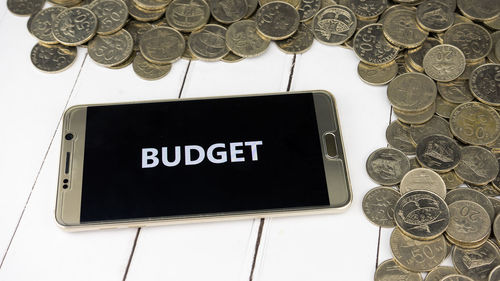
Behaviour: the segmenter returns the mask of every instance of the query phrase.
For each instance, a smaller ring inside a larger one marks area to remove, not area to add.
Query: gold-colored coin
[[[483,21],[488,20],[492,20],[500,16],[500,3],[496,0],[457,0],[457,5],[462,14],[472,20],[478,20]]]
[[[394,60],[399,53],[399,49],[388,42],[384,36],[382,24],[371,24],[364,27],[358,31],[354,38],[353,47],[355,53],[361,61],[371,65],[377,65],[386,64]]]
[[[431,32],[437,32],[435,33],[443,32],[452,26],[454,22],[454,9],[452,9],[445,3],[439,0],[431,0],[425,2],[421,4],[417,7],[416,15],[416,19],[420,27],[424,30]]]
[[[170,2],[171,4],[171,0],[133,0],[136,5],[144,9],[149,10],[160,10],[166,8],[166,7]]]
[[[166,64],[160,65],[151,63],[145,59],[139,51],[134,59],[133,64],[133,69],[136,74],[141,78],[147,80],[156,80],[161,78],[168,74],[171,69],[172,65],[170,64]]]
[[[466,182],[476,185],[485,185],[495,179],[499,171],[499,165],[495,156],[488,150],[479,146],[468,146],[461,149],[462,158],[459,164],[455,169],[456,174]]]
[[[134,60],[137,53],[136,51],[133,51],[129,57],[123,62],[117,65],[112,66],[108,66],[108,68],[113,69],[121,69],[126,67],[133,63]]]
[[[446,276],[441,280],[439,281],[474,281],[473,279],[463,275],[457,274],[452,274],[454,275],[450,275]]]
[[[428,37],[421,46],[413,49],[408,50],[407,56],[404,58],[407,59],[407,63],[420,72],[424,72],[423,61],[425,56],[429,50],[436,46],[441,44],[441,43],[438,39],[430,37]]]
[[[30,55],[31,61],[35,67],[45,72],[51,72],[49,73],[59,72],[69,67],[76,60],[77,51],[75,47],[69,47],[58,44],[52,45],[48,45],[36,44],[33,48]]]
[[[128,18],[128,9],[125,3],[121,0],[95,0],[89,5],[89,9],[96,15],[99,22],[97,30],[97,34],[106,35],[114,33],[120,30],[125,24]]]
[[[149,22],[157,20],[161,18],[165,13],[166,8],[155,10],[148,10],[141,8],[135,4],[136,3],[132,0],[124,0],[127,6],[128,10],[129,13],[131,17],[139,21],[145,22]]]
[[[416,20],[416,14],[414,11],[404,10],[403,9],[391,13],[387,15],[384,21],[383,28],[383,32],[388,41],[397,46],[407,48],[414,48],[420,46],[426,40],[428,33],[419,27]]]
[[[493,206],[490,200],[485,195],[478,191],[468,188],[458,188],[448,192],[445,200],[448,205],[450,205],[455,202],[463,200],[466,200],[474,202],[482,206],[487,212],[492,222],[495,217],[495,211]]]
[[[443,38],[445,44],[449,44],[458,47],[463,53],[467,62],[479,60],[486,57],[489,53],[492,47],[492,40],[490,34],[485,28],[473,23],[462,23],[453,26],[446,31]]]
[[[460,104],[455,103],[451,103],[445,100],[440,96],[442,95],[437,95],[435,103],[436,103],[436,111],[435,113],[439,116],[445,118],[449,118],[451,114],[451,112]]]
[[[486,104],[493,106],[500,106],[500,64],[485,64],[475,69],[472,73],[470,79],[470,88],[473,95],[475,97],[480,101]]]
[[[243,57],[237,55],[230,51],[226,56],[224,56],[221,60],[227,63],[231,63],[238,62],[244,59]]]
[[[410,134],[411,138],[415,144],[419,144],[423,139],[429,136],[438,134],[446,136],[452,138],[453,136],[449,128],[449,122],[442,118],[437,116],[433,116],[428,122],[421,124],[416,125],[416,124],[410,126]]]
[[[496,58],[499,58],[500,56],[500,39],[496,41],[495,46],[495,54]]]
[[[449,171],[451,172],[443,173],[439,174],[445,183],[447,189],[450,190],[455,189],[464,183],[463,180],[458,177],[454,171]]]
[[[423,64],[425,72],[427,75],[437,81],[444,82],[448,82],[456,79],[464,72],[466,64],[465,57],[461,50],[454,46],[446,44],[442,44],[434,47],[428,51],[424,58]]]
[[[57,41],[64,45],[71,46],[75,46],[80,45],[90,40],[96,33],[98,22],[96,15],[90,9],[79,7],[73,7],[75,8],[70,8],[63,11],[57,16],[52,25],[52,33]]]
[[[297,30],[300,22],[299,19],[299,15],[296,9],[291,5],[287,3],[278,1],[269,3],[263,6],[257,11],[256,15],[257,31],[263,36],[272,40],[283,40],[293,35]]]
[[[395,109],[402,111],[406,111],[415,112],[422,111],[430,107],[434,103],[437,93],[437,89],[433,80],[423,74],[417,73],[408,73],[399,76],[392,80],[387,89],[387,95],[389,100]]]
[[[257,56],[265,52],[270,43],[270,40],[265,39],[257,34],[257,24],[252,20],[243,20],[238,22],[237,22],[230,25],[226,33],[226,43],[230,50],[234,53],[242,57],[252,57]]]
[[[287,3],[291,5],[295,8],[299,8],[302,1],[305,1],[303,0],[258,0],[259,3],[261,7],[269,3],[274,2],[280,1],[283,2]]]
[[[227,29],[222,26],[214,24],[208,24],[198,31],[191,33],[188,40],[188,46],[191,51],[193,55],[202,60],[209,61],[216,61],[227,55],[229,51],[225,41]]]
[[[303,23],[301,23],[298,28],[296,32],[290,37],[284,40],[276,41],[277,45],[283,52],[293,54],[298,54],[303,53],[310,49],[312,45],[314,40],[314,36],[312,32],[309,27],[308,27]]]
[[[449,275],[456,274],[457,274],[457,272],[453,267],[447,266],[439,266],[436,268],[428,273],[424,281],[440,281],[445,277]]]
[[[169,64],[174,62],[180,58],[184,52],[186,46],[184,38],[181,33],[170,27],[158,27],[146,32],[147,33],[142,34],[139,45],[141,53],[147,61],[157,64]]]
[[[475,102],[469,102],[457,106],[450,116],[450,128],[454,136],[462,142],[475,145],[485,145],[494,142],[500,135],[500,116],[496,110],[486,105]]]
[[[312,30],[316,39],[320,42],[329,45],[339,45],[347,41],[356,31],[357,21],[355,14],[347,7],[339,5],[324,7],[314,16]],[[331,25],[330,23],[333,19],[337,19],[338,23]],[[377,38],[373,39],[377,41]]]
[[[473,70],[482,65],[486,63],[486,58],[483,58],[473,62],[467,62],[466,65],[464,72],[456,79],[458,80],[469,80],[472,74]]]
[[[246,0],[209,0],[208,2],[212,16],[218,21],[225,24],[230,24],[238,21],[242,19],[247,15],[248,7]]]
[[[421,168],[420,164],[418,162],[415,157],[414,157],[410,159],[410,168],[411,170],[419,168]]]
[[[380,148],[371,153],[366,162],[366,169],[368,174],[372,180],[381,185],[390,186],[398,184],[406,173],[410,170],[410,165],[408,157],[402,152],[393,148]]]
[[[416,147],[411,138],[410,133],[410,127],[404,124],[397,120],[395,120],[387,127],[386,132],[386,139],[390,146],[401,151],[407,155],[415,155]]]
[[[500,280],[500,266],[498,266],[494,268],[491,272],[489,276],[488,281],[495,281]]]
[[[26,16],[28,16],[36,13],[40,11],[43,7],[45,3],[45,0],[7,0],[7,8],[13,13],[17,15]]]
[[[259,1],[257,0],[246,0],[247,6],[247,12],[245,16],[244,17],[245,19],[249,18],[254,15],[254,14],[256,10],[259,5]]]
[[[498,17],[492,20],[482,22],[488,27],[491,29],[496,30],[500,30],[500,17]]]
[[[500,265],[500,253],[498,247],[493,242],[489,240],[481,246],[475,249],[463,249],[456,246],[452,252],[452,261],[454,266],[459,273],[467,276],[476,281],[488,281],[489,274],[496,266]]]
[[[482,241],[490,235],[491,230],[490,225],[491,221],[489,216],[485,209],[477,203],[470,201],[460,200],[462,201],[457,201],[449,205],[450,217],[451,217],[449,225],[446,231],[446,235],[450,238],[450,241],[457,241],[462,244],[471,245],[471,244],[476,245]]]
[[[418,190],[424,190],[432,192],[444,199],[446,196],[446,187],[445,183],[439,174],[427,168],[417,168],[408,172],[403,178],[400,184],[400,191],[403,195],[411,191]]]
[[[315,15],[322,7],[321,8],[322,1],[320,0],[302,0],[298,9],[299,17],[301,22],[305,22],[311,20]]]
[[[473,100],[474,98],[469,88],[468,81],[460,80],[456,80],[449,82],[437,82],[437,86],[439,93],[443,99],[451,103],[458,104],[469,102]]]
[[[500,245],[500,217],[498,214],[495,219],[493,224],[493,228],[494,236],[496,237],[497,243],[499,243]]]
[[[374,280],[377,281],[396,281],[400,280],[413,281],[422,281],[422,276],[418,273],[412,272],[402,268],[392,259],[385,261],[378,266],[375,273]]]
[[[133,39],[134,44],[133,49],[135,51],[139,51],[139,44],[141,36],[146,32],[154,28],[154,26],[150,23],[137,21],[135,20],[131,20],[126,24],[127,25],[123,28],[129,32]]]
[[[113,66],[121,64],[129,58],[133,50],[133,37],[125,30],[123,29],[119,31],[110,35],[98,35],[93,38],[88,44],[88,52],[90,57],[97,63],[104,66]]]
[[[363,199],[362,204],[363,211],[366,217],[373,223],[378,226],[385,227],[395,227],[394,214],[394,207],[397,201],[401,196],[399,192],[392,188],[386,187],[377,187],[372,189],[366,193]]]
[[[41,42],[47,44],[54,44],[58,43],[53,34],[52,33],[52,25],[55,19],[62,11],[66,10],[66,7],[55,6],[54,7],[50,7],[39,12],[35,14],[31,23],[30,26],[31,33]]]
[[[376,18],[384,12],[388,6],[388,0],[374,0],[370,1],[360,0],[350,0],[350,4],[349,6],[353,11],[358,18],[363,19],[369,19]]]
[[[185,32],[191,32],[199,29],[203,27],[208,21],[210,17],[210,8],[208,4],[203,0],[173,0],[169,5],[166,10],[166,19],[169,25],[180,31]]]
[[[54,4],[66,7],[76,7],[82,3],[84,1],[80,0],[47,0],[50,2]]]
[[[488,197],[488,199],[492,198],[493,197],[500,196],[500,191],[495,188],[491,183],[485,185],[479,186],[473,185],[469,183],[466,183],[467,186],[472,189],[479,192]]]
[[[388,64],[375,66],[366,64],[360,61],[357,68],[359,77],[366,83],[372,85],[383,85],[387,84],[395,78],[398,72],[398,66],[394,60]]]
[[[429,121],[434,115],[434,114],[436,110],[436,103],[434,102],[427,108],[422,111],[412,112],[414,111],[401,111],[395,108],[392,109],[394,113],[400,121],[409,124],[422,124]]]

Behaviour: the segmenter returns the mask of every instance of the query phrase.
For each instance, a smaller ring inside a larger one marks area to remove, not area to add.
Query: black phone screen
[[[82,195],[80,219],[82,223],[95,221],[216,214],[231,212],[246,212],[329,205],[329,200],[313,97],[312,93],[195,100],[184,100],[169,102],[98,106],[88,106],[85,141]]]

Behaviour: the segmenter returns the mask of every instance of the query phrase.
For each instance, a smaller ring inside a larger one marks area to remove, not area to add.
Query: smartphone
[[[155,101],[114,104],[80,105],[69,108],[63,118],[61,151],[55,216],[59,225],[71,230],[142,226],[189,222],[280,216],[294,214],[329,213],[346,209],[352,201],[352,194],[334,97],[325,90],[257,95]]]

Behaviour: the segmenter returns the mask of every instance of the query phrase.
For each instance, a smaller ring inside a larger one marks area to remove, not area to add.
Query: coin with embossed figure
[[[228,24],[236,22],[240,20],[246,16],[248,8],[247,5],[246,0],[209,0],[208,3],[210,7],[211,15],[218,21],[225,24]]]
[[[462,158],[459,165],[454,169],[458,176],[466,182],[478,185],[484,185],[495,179],[499,171],[499,165],[497,160],[493,154],[487,149],[477,146],[470,146],[462,148]]]
[[[42,10],[34,15],[33,19],[30,26],[31,28],[31,33],[41,42],[47,44],[55,44],[59,42],[54,38],[54,36],[52,33],[52,26],[55,19],[62,11],[66,10],[66,7],[54,6],[46,9]]]
[[[142,9],[151,10],[157,10],[164,9],[170,2],[171,4],[171,0],[133,0],[137,6],[141,7]]]
[[[445,183],[438,173],[426,168],[417,168],[408,172],[403,178],[400,185],[400,190],[401,194],[405,194],[411,191],[418,190],[424,190],[432,192],[438,195],[444,199],[446,196],[446,187]]]
[[[481,59],[488,55],[492,47],[492,38],[487,30],[479,25],[472,23],[462,23],[453,26],[446,31],[443,38],[444,43],[458,47],[463,53],[467,62],[469,62]]]
[[[491,223],[489,215],[482,206],[472,201],[460,200],[449,205],[450,217],[450,222],[446,231],[446,235],[450,238],[450,241],[455,241],[460,242],[461,245],[476,245],[484,241],[485,237],[489,236],[491,231],[490,223]]]
[[[456,274],[457,274],[457,272],[453,267],[449,266],[438,266],[438,267],[429,272],[426,277],[424,281],[440,281],[445,277],[449,275]]]
[[[198,29],[202,28],[208,21],[210,16],[210,8],[208,4],[203,0],[173,0],[168,6],[166,10],[166,19],[169,25],[180,31],[185,32],[191,32]]]
[[[363,211],[365,215],[370,221],[376,225],[383,227],[395,227],[394,214],[394,207],[397,201],[401,196],[399,192],[392,188],[386,187],[377,187],[372,189],[366,193],[363,199],[362,204]]]
[[[133,40],[131,35],[125,30],[121,30],[117,32],[110,35],[98,35],[93,38],[88,44],[88,52],[91,58],[97,63],[104,66],[112,66],[117,65],[122,63],[129,58],[133,50]]]
[[[439,281],[476,281],[471,278],[463,275],[457,274],[452,274],[454,275],[450,275],[446,276],[442,279]]]
[[[60,13],[53,22],[52,29],[53,34],[56,40],[64,45],[73,46],[80,45],[90,40],[96,33],[98,22],[96,15],[90,9],[79,7],[75,7],[64,10]]]
[[[415,124],[410,126],[410,135],[415,144],[418,144],[426,137],[437,134],[444,135],[449,137],[453,137],[449,128],[449,122],[442,118],[437,116],[433,116],[428,122],[421,124]]]
[[[437,82],[437,86],[439,93],[443,99],[451,103],[457,103],[455,104],[465,103],[473,100],[474,98],[469,88],[468,81],[460,80],[457,80],[449,82]]]
[[[436,46],[441,44],[441,43],[438,39],[430,37],[428,37],[423,43],[421,46],[413,49],[409,49],[407,52],[407,59],[411,66],[420,72],[424,71],[423,65],[423,61],[425,56],[429,50]]]
[[[488,20],[492,20],[500,16],[500,3],[496,0],[457,0],[457,5],[462,14],[472,20],[478,20],[483,21]]]
[[[227,55],[229,51],[225,41],[227,29],[222,26],[214,24],[208,24],[198,31],[193,32],[189,36],[188,42],[188,46],[191,51],[193,55],[202,60],[211,61],[216,61]]]
[[[410,134],[410,127],[404,124],[397,120],[395,120],[387,127],[386,132],[386,139],[390,146],[397,149],[401,151],[407,155],[414,155],[416,150],[415,144],[412,141]]]
[[[156,80],[161,78],[168,74],[171,69],[172,65],[170,64],[164,64],[162,65],[154,64],[146,60],[139,51],[134,59],[133,64],[133,69],[136,74],[141,78],[147,80]]]
[[[459,105],[455,108],[450,117],[450,128],[454,136],[458,138],[462,142],[475,145],[486,145],[495,141],[500,135],[500,116],[496,110],[486,105],[475,102],[470,102]]]
[[[312,30],[316,39],[322,43],[329,45],[339,45],[347,41],[356,32],[357,20],[355,14],[347,7],[339,5],[324,7],[314,16],[312,26],[313,24]]]
[[[184,52],[185,48],[185,41],[183,36],[179,32],[172,28],[168,27],[158,27],[147,32],[142,35],[139,45],[140,46],[140,50],[145,59],[156,64],[168,64],[174,62],[180,58]]]
[[[409,48],[414,48],[419,46],[426,40],[428,33],[419,27],[416,20],[416,15],[414,11],[406,10],[398,10],[386,16],[383,25],[383,32],[386,38],[393,44],[400,47]]]
[[[154,28],[155,27],[151,24],[146,22],[142,22],[134,20],[130,20],[126,25],[126,26],[123,28],[129,32],[133,39],[134,44],[133,47],[134,51],[138,51],[139,49],[139,45],[140,37],[146,32]]]
[[[360,60],[368,64],[375,65],[387,64],[395,59],[399,52],[399,48],[389,43],[383,35],[382,24],[370,24],[360,29],[354,37],[353,46],[354,51]]]
[[[454,9],[452,9],[445,3],[439,0],[430,0],[420,4],[417,8],[416,14],[416,18],[418,23],[421,28],[427,31],[432,32],[443,32],[452,26],[454,22]]]
[[[379,184],[388,186],[398,184],[406,173],[410,170],[410,165],[408,157],[402,152],[396,149],[390,148],[380,148],[370,154],[366,163],[366,167],[369,177]]]
[[[383,262],[378,266],[375,272],[374,281],[396,281],[400,280],[411,281],[422,281],[422,276],[418,273],[412,272],[402,268],[392,259]]]
[[[317,12],[321,9],[321,0],[302,0],[298,9],[299,17],[301,22],[306,22],[312,19]]]
[[[280,40],[288,38],[297,31],[300,22],[299,19],[299,15],[296,9],[291,5],[280,1],[269,3],[263,6],[257,11],[256,16],[257,30],[263,36],[272,40]]]
[[[360,61],[357,68],[359,77],[366,83],[372,85],[384,85],[388,83],[393,80],[396,76],[398,72],[398,64],[394,61],[384,65],[370,65]]]
[[[367,19],[376,18],[384,12],[388,6],[388,0],[350,0],[350,4],[349,6],[353,11],[357,17],[363,19]]]
[[[458,177],[454,171],[450,171],[448,172],[439,174],[445,183],[446,187],[448,190],[455,189],[464,183],[463,180]]]
[[[309,27],[307,27],[304,23],[300,23],[299,27],[295,33],[290,37],[284,40],[276,41],[277,46],[286,53],[294,54],[298,54],[303,53],[310,49],[312,45],[314,40],[314,36],[312,32]]]
[[[261,7],[269,3],[274,2],[280,1],[286,3],[290,4],[291,5],[296,8],[299,8],[302,1],[303,0],[259,0],[259,3]]]
[[[95,0],[89,5],[89,9],[96,15],[99,22],[97,30],[97,34],[105,35],[114,33],[121,29],[125,24],[128,18],[128,9],[126,5],[123,1],[119,0]]]
[[[421,190],[414,190],[403,195],[398,201],[395,206],[395,220],[398,227],[405,235],[418,240],[431,240],[443,234],[447,227],[448,226],[450,217],[448,208],[444,200],[436,194],[432,192]]]
[[[485,64],[475,69],[472,73],[469,81],[470,83],[470,88],[473,95],[475,97],[480,101],[486,104],[493,106],[500,106],[500,64]]]
[[[127,6],[130,16],[136,20],[144,22],[149,22],[157,20],[161,18],[165,13],[165,8],[156,10],[148,10],[138,7],[133,0],[124,0]]]
[[[28,16],[38,12],[42,9],[45,3],[45,0],[7,0],[7,8],[13,13],[17,15]]]
[[[471,278],[475,281],[488,281],[489,274],[496,266],[500,265],[500,253],[498,247],[493,242],[488,240],[488,241],[478,248],[472,249],[463,249],[456,246],[452,252],[452,262],[458,272]]]
[[[417,144],[416,153],[418,161],[422,166],[433,170],[442,173],[450,171],[454,168],[457,167],[461,159],[461,149],[453,139],[443,135],[431,135],[424,138]]]
[[[426,74],[430,77],[437,81],[446,82],[454,80],[460,76],[464,72],[466,65],[465,57],[460,49],[456,47],[451,45],[443,44],[434,47],[428,51],[424,58],[423,62],[423,66]]]
[[[55,45],[46,45],[36,44],[33,48],[31,52],[31,60],[34,66],[39,69],[45,72],[58,72],[63,70],[67,68],[74,62],[76,57],[77,51],[75,47],[69,47],[57,44]]]
[[[436,103],[434,102],[427,108],[421,111],[413,112],[415,111],[401,111],[393,107],[393,111],[399,120],[405,123],[410,124],[422,124],[432,119],[436,110]]]
[[[413,272],[418,272],[429,271],[439,266],[446,257],[447,251],[446,241],[443,235],[441,235],[434,239],[425,241],[416,240],[405,235],[396,227],[391,234],[390,239],[390,245],[395,261],[404,268]]]
[[[424,110],[433,104],[435,100],[437,92],[437,89],[434,81],[424,74],[416,73],[406,73],[395,78],[389,85],[387,91],[387,95],[394,108],[403,111],[412,111],[412,112]]]
[[[270,43],[270,40],[265,39],[257,34],[257,27],[255,21],[251,20],[244,20],[237,22],[230,25],[226,33],[226,43],[230,50],[234,53],[242,57],[252,57],[257,56],[265,52]]]
[[[468,200],[476,203],[482,206],[487,212],[490,217],[491,221],[493,221],[495,214],[494,208],[492,204],[485,195],[478,191],[467,188],[458,188],[448,192],[445,202],[449,205],[457,201],[464,200]]]

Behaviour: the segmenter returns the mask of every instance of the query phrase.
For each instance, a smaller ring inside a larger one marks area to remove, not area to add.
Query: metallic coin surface
[[[373,0],[369,1],[361,0],[350,0],[350,7],[358,18],[365,18],[369,19],[371,18],[375,18],[382,14],[388,7],[388,0]]]
[[[386,38],[393,44],[400,47],[409,48],[414,48],[419,46],[426,40],[428,33],[419,27],[416,20],[416,16],[414,11],[406,10],[398,10],[387,15],[384,21],[383,26],[383,32]]]
[[[415,144],[412,141],[410,134],[410,127],[404,124],[397,120],[395,120],[387,127],[386,132],[386,139],[390,146],[401,151],[407,155],[414,155],[416,150]]]
[[[421,168],[421,167],[417,160],[416,161],[416,157],[414,157],[410,159],[410,170],[417,169],[417,168]]]
[[[470,88],[473,95],[475,97],[480,101],[489,105],[496,106],[500,106],[500,64],[485,64],[475,69],[472,73],[470,79]]]
[[[469,80],[474,69],[486,63],[486,58],[484,58],[471,62],[466,62],[466,66],[464,72],[456,79],[461,80]]]
[[[226,43],[230,50],[234,53],[242,57],[252,57],[257,56],[265,52],[270,43],[270,40],[265,39],[257,34],[257,26],[254,20],[243,20],[232,24],[228,28],[226,35]]]
[[[439,174],[443,180],[448,190],[454,189],[458,187],[464,183],[463,180],[458,177],[454,171],[449,171],[451,172],[441,173]]]
[[[437,116],[433,116],[428,122],[421,124],[410,125],[410,135],[415,144],[418,144],[426,137],[437,134],[444,135],[449,137],[453,137],[449,128],[449,122],[442,118]]]
[[[221,59],[221,60],[225,62],[230,63],[238,62],[244,59],[243,57],[237,55],[230,51],[226,56]]]
[[[301,22],[305,22],[311,20],[321,8],[322,1],[320,0],[302,0],[298,9],[299,17]]]
[[[403,194],[396,204],[394,210],[396,223],[399,228],[405,235],[418,240],[431,240],[443,234],[447,227],[450,219],[448,207],[443,199],[434,193],[428,191],[416,190]]]
[[[399,120],[405,123],[410,124],[422,124],[429,121],[434,115],[436,108],[436,103],[432,103],[428,108],[423,110],[423,111],[414,112],[410,111],[401,111],[394,108],[393,109],[394,114],[396,115]]]
[[[257,29],[259,33],[263,35],[263,36],[272,40],[280,40],[288,38],[297,31],[300,22],[299,19],[299,15],[296,9],[291,5],[281,1],[269,3],[263,6],[257,11],[256,16]]]
[[[209,0],[208,3],[210,7],[211,15],[218,21],[222,23],[228,24],[233,23],[240,20],[246,16],[248,8],[246,0]]]
[[[97,17],[99,23],[97,30],[97,34],[105,35],[114,33],[121,29],[125,24],[128,18],[128,9],[126,5],[123,1],[119,0],[95,0],[90,4],[89,8]]]
[[[484,240],[484,238],[490,235],[491,230],[490,225],[491,221],[489,216],[485,209],[480,205],[472,201],[460,200],[449,205],[450,217],[450,222],[446,231],[446,235],[450,238],[451,241],[457,241],[464,244],[474,244],[479,243]]]
[[[7,0],[7,8],[13,13],[17,15],[28,16],[38,12],[42,9],[45,3],[45,0]]]
[[[495,213],[494,208],[492,204],[485,195],[478,191],[467,188],[458,188],[448,192],[445,202],[449,205],[455,202],[462,200],[468,200],[476,203],[482,206],[487,212],[490,217],[491,221],[493,221]]]
[[[302,0],[259,0],[259,3],[261,7],[269,3],[274,2],[280,1],[283,2],[287,3],[291,5],[296,8],[299,8],[300,4]]]
[[[439,93],[443,99],[451,103],[465,103],[473,100],[474,98],[470,90],[468,81],[458,80],[448,82],[437,82],[437,86]]]
[[[227,29],[222,26],[214,24],[209,24],[204,26],[201,30],[193,32],[189,36],[188,42],[188,46],[191,51],[193,55],[202,60],[211,61],[216,61],[227,55],[229,51],[225,41]]]
[[[500,241],[500,216],[497,215],[494,221],[493,225],[493,229],[494,237],[495,235],[497,241]],[[499,275],[500,277],[500,273],[499,271]],[[496,278],[495,280],[497,280]]]
[[[339,45],[347,41],[356,31],[357,21],[356,17],[350,9],[344,6],[338,5],[330,6],[321,9],[314,17],[312,30],[316,39],[320,42],[329,45]]]
[[[499,64],[500,63],[500,59],[499,58],[496,54],[496,49],[500,47],[497,46],[500,46],[499,42],[500,40],[500,31],[497,31],[490,34],[492,39],[492,49],[488,55],[487,58],[493,63]]]
[[[395,59],[399,52],[399,48],[389,43],[384,36],[382,24],[370,24],[360,29],[354,37],[353,46],[354,51],[360,60],[368,64],[374,65],[387,64]]]
[[[60,13],[53,22],[52,29],[53,34],[56,40],[62,44],[70,46],[75,46],[80,45],[90,40],[96,33],[98,22],[96,15],[90,9],[79,7],[75,7],[64,10]]]
[[[147,10],[159,10],[164,9],[170,2],[171,4],[171,0],[133,0],[137,6]]]
[[[398,72],[398,64],[394,61],[384,65],[370,65],[360,61],[357,68],[359,77],[366,83],[372,85],[384,85],[388,83],[393,80],[396,76]]]
[[[475,145],[485,145],[494,142],[500,135],[500,117],[496,110],[486,105],[475,102],[469,102],[457,106],[450,116],[450,128],[453,134],[462,142]]]
[[[153,63],[160,64],[168,64],[174,62],[180,58],[184,52],[185,48],[185,40],[181,33],[170,27],[159,27],[143,33],[139,44],[140,50],[145,59]]]
[[[464,72],[466,64],[465,57],[461,50],[457,47],[450,45],[444,44],[433,47],[424,57],[423,66],[426,74],[435,80],[443,82],[448,82],[456,79]]]
[[[492,47],[492,40],[490,34],[485,28],[473,23],[462,23],[453,26],[446,31],[443,39],[445,44],[449,44],[458,47],[464,54],[466,61],[470,62],[484,58],[488,55]]]
[[[417,168],[408,172],[403,178],[400,185],[400,190],[401,194],[405,194],[411,191],[418,190],[424,190],[432,192],[444,199],[446,196],[446,187],[445,183],[438,173],[426,168]]]
[[[312,45],[314,40],[314,36],[312,32],[309,27],[308,27],[303,23],[301,23],[296,31],[293,35],[286,39],[275,42],[279,48],[286,53],[294,54],[298,54],[303,53],[310,49]]]
[[[484,185],[495,179],[499,171],[499,165],[497,160],[493,154],[487,149],[477,146],[470,146],[462,148],[462,158],[459,165],[454,169],[458,176],[466,182],[478,185]]]
[[[495,219],[500,213],[500,199],[499,199],[495,197],[488,197],[488,198],[492,204],[494,208],[495,212]],[[499,236],[495,236],[500,238],[500,234]]]
[[[450,275],[446,276],[441,280],[439,281],[474,281],[473,279],[463,275],[457,274],[452,274],[454,275]]]
[[[375,273],[374,280],[377,281],[396,281],[400,280],[413,281],[422,281],[422,276],[418,273],[412,272],[402,268],[392,259],[385,261],[378,266]]]
[[[457,5],[462,14],[472,20],[479,20],[483,21],[488,20],[492,20],[499,17],[500,13],[500,2],[493,0],[457,0]]]
[[[436,103],[436,114],[441,117],[445,118],[449,118],[451,114],[451,112],[460,104],[452,103],[451,103],[445,100],[440,96],[442,95],[437,95],[435,103]]]
[[[480,186],[469,184],[471,183],[466,183],[467,186],[472,189],[478,191],[489,198],[489,199],[492,197],[500,196],[500,191],[495,188],[491,183],[484,185]]]
[[[191,32],[198,29],[202,28],[208,21],[210,16],[210,8],[208,4],[203,0],[173,0],[168,6],[166,10],[166,19],[169,25],[174,28],[180,31],[185,32]]]
[[[493,242],[488,241],[481,246],[475,249],[462,249],[456,246],[452,252],[452,261],[455,267],[458,272],[471,278],[475,281],[488,281],[488,275],[496,266],[500,265],[500,254],[498,249]]]
[[[386,187],[377,187],[372,189],[366,193],[363,199],[362,204],[363,211],[365,215],[370,221],[376,225],[383,227],[395,227],[394,214],[394,207],[397,201],[401,196],[399,192],[398,192],[392,188]]]
[[[456,274],[457,274],[457,272],[453,267],[449,266],[438,266],[438,267],[434,269],[430,272],[427,275],[424,281],[440,281],[445,277],[449,275]]]
[[[422,166],[433,170],[442,173],[450,171],[459,165],[461,158],[461,149],[452,138],[442,135],[431,135],[422,139],[417,145],[416,152],[416,156],[419,162]]]
[[[416,16],[417,21],[420,27],[425,30],[431,32],[443,32],[452,26],[454,22],[454,9],[452,9],[445,3],[438,0],[431,0],[421,4],[417,7]]]
[[[429,271],[439,266],[446,257],[447,253],[447,248],[445,239],[443,235],[441,235],[434,239],[425,241],[420,241],[409,237],[405,235],[396,227],[391,234],[390,239],[390,245],[395,261],[404,268],[413,272],[418,272]]]
[[[409,111],[413,112],[425,110],[433,104],[435,100],[437,92],[437,89],[434,81],[424,74],[416,73],[406,73],[395,78],[388,86],[387,93],[388,98],[394,108],[403,111]]]
[[[494,187],[500,191],[500,172],[499,172],[496,177],[491,183]],[[495,156],[497,159],[499,166],[500,164],[500,156],[497,154],[495,154]]]
[[[259,5],[259,1],[257,0],[246,0],[247,6],[247,12],[244,18],[248,18],[252,16],[255,12],[257,8]]]
[[[119,31],[110,35],[98,35],[93,38],[88,44],[88,52],[90,57],[97,63],[104,66],[114,66],[122,63],[127,60],[130,56],[133,50],[133,38],[127,31],[123,29]]]
[[[408,53],[407,57],[408,61],[411,65],[414,68],[420,72],[424,72],[423,61],[425,56],[429,50],[436,46],[441,44],[441,43],[438,39],[430,37],[428,37],[423,43],[421,46],[413,49],[408,50]]]
[[[165,8],[157,10],[148,10],[138,7],[133,0],[124,0],[127,6],[130,16],[136,20],[144,22],[149,22],[157,20],[161,18],[165,13]]]
[[[491,272],[489,276],[489,277],[488,281],[495,281],[500,280],[500,266],[498,266],[494,268]]]
[[[137,53],[136,51],[133,51],[129,57],[123,62],[117,65],[112,66],[108,66],[108,68],[113,69],[121,69],[126,67],[132,64],[134,60]]]
[[[36,44],[33,48],[30,55],[31,61],[35,67],[45,72],[58,72],[63,70],[69,67],[75,60],[77,54],[77,50],[73,47],[69,47],[57,44],[55,45],[46,45]]]
[[[146,32],[154,28],[155,27],[151,24],[146,22],[142,22],[134,20],[130,20],[126,25],[126,26],[123,28],[129,32],[133,39],[134,44],[133,49],[135,51],[139,51],[139,45],[140,37]]]
[[[397,149],[389,148],[380,148],[370,154],[367,160],[366,167],[368,174],[376,183],[388,186],[398,184],[406,173],[410,170],[410,165],[409,160],[405,154]]]
[[[42,10],[34,15],[33,19],[30,25],[31,33],[41,42],[47,44],[54,44],[58,43],[54,37],[52,33],[52,25],[55,18],[63,11],[67,8],[58,6],[53,6],[55,7],[50,7]]]
[[[171,69],[172,65],[170,64],[166,64],[160,65],[151,63],[145,59],[139,51],[134,59],[133,64],[133,69],[136,74],[141,78],[147,80],[156,80],[161,78],[168,74]]]

